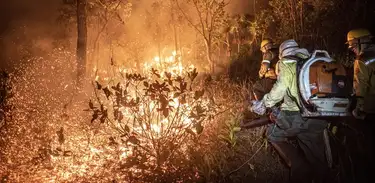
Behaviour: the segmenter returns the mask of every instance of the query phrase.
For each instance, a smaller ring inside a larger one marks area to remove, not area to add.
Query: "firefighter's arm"
[[[362,61],[356,60],[354,64],[354,86],[355,94],[358,98],[357,99],[357,108],[361,109],[362,110],[364,102],[364,101],[363,97],[366,96],[368,88],[369,88],[369,83],[370,75],[369,71],[367,67]]]
[[[259,78],[263,78],[267,72],[269,68],[269,63],[262,61],[261,66],[259,72]]]
[[[278,66],[279,68],[279,74],[277,78],[277,80],[270,92],[263,97],[263,101],[266,107],[270,108],[271,107],[275,105],[279,102],[282,101],[286,93],[288,84],[288,81],[290,77],[290,73],[287,71],[290,69],[287,69],[285,64],[280,61],[279,62]]]
[[[267,72],[270,67],[271,62],[272,58],[272,53],[267,52],[263,54],[263,58],[261,63],[261,67],[259,71],[259,78],[263,78]]]

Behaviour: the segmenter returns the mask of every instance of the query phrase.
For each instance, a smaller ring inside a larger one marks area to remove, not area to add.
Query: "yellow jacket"
[[[354,63],[354,78],[353,83],[354,91],[357,97],[357,108],[367,113],[375,113],[375,46],[367,51],[363,52],[360,56],[358,56]]]
[[[276,50],[269,50],[263,54],[263,58],[261,63],[261,67],[259,71],[259,78],[263,78],[263,77],[267,78],[276,79],[275,66],[278,60],[278,54]]]

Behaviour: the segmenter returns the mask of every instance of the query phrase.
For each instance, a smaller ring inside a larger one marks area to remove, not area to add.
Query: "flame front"
[[[195,132],[192,119],[189,116],[193,108],[189,102],[181,103],[178,98],[173,98],[167,103],[174,114],[166,117],[159,112],[154,112],[161,106],[155,101],[141,101],[140,105],[136,108],[121,107],[117,109],[124,115],[124,121],[133,121],[135,118],[139,121],[144,120],[144,123],[110,123],[110,129],[125,129],[129,127],[131,130],[130,134],[138,134],[139,142],[139,146],[154,148],[158,148],[158,143],[163,142],[167,136],[173,136],[177,137],[184,134],[186,129],[190,129]],[[70,180],[75,176],[82,176],[95,172],[95,167],[108,163],[107,160],[115,160],[121,162],[125,162],[135,156],[134,151],[136,146],[130,140],[123,144],[119,144],[115,147],[99,147],[93,144],[87,144],[88,152],[80,159],[80,163],[74,162],[73,160],[69,163],[59,157],[54,157],[52,162],[58,164],[62,161],[65,161],[65,168],[59,168],[66,171],[58,171],[57,177],[64,180]],[[153,57],[150,61],[144,63],[142,71],[150,81],[152,76],[150,73],[151,68],[158,70],[161,75],[161,80],[167,77],[164,73],[170,73],[172,78],[182,75],[185,71],[193,69],[194,65],[183,66],[180,54],[176,51],[172,51],[169,55],[161,57],[157,56]],[[109,82],[113,80],[107,71],[101,71],[95,77],[95,81],[102,82]],[[139,95],[136,88],[129,87],[127,99],[130,100],[135,98]],[[121,67],[117,69],[120,74],[131,73],[135,73],[137,70]],[[157,157],[156,151],[154,155],[149,156],[146,164],[155,164]],[[132,167],[128,169],[134,173],[141,172],[137,168]],[[201,100],[201,104],[207,104],[209,101]],[[181,145],[181,148],[186,150],[187,146]],[[93,139],[96,134],[92,134]],[[108,139],[108,135],[103,137]]]

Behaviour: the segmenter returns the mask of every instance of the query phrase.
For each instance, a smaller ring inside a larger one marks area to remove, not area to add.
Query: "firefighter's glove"
[[[278,116],[280,112],[280,108],[273,106],[275,107],[271,107],[271,115],[273,115],[276,119],[277,117]]]
[[[264,115],[266,111],[266,107],[263,101],[254,100],[253,102],[252,100],[252,104],[250,108],[250,111],[255,113],[259,115]]]
[[[360,107],[356,107],[352,112],[353,117],[360,120],[364,120],[365,118],[365,114],[361,109]]]
[[[269,69],[269,64],[267,63],[263,63],[262,62],[261,67],[258,73],[259,74],[259,78],[261,79],[264,78]]]

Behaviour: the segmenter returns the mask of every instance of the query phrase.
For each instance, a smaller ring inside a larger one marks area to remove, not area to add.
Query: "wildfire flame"
[[[48,104],[48,91],[46,95],[35,95],[36,99],[46,101],[43,105],[39,105],[42,109],[29,110],[26,112],[19,111],[17,117],[18,123],[27,124],[32,120],[34,124],[33,129],[41,129],[40,124],[45,124],[44,130],[47,132],[44,134],[49,141],[47,147],[42,147],[38,142],[33,139],[29,141],[34,144],[26,145],[38,148],[31,152],[26,146],[21,149],[29,154],[23,158],[13,158],[23,153],[14,153],[20,150],[14,145],[15,152],[9,151],[8,164],[13,165],[12,161],[33,159],[36,155],[36,160],[43,162],[46,168],[36,168],[36,170],[29,170],[31,165],[23,165],[17,167],[17,171],[9,170],[14,172],[10,177],[21,182],[62,182],[79,180],[84,177],[94,177],[101,176],[109,179],[114,178],[121,180],[127,174],[118,174],[114,175],[111,171],[115,167],[102,168],[106,166],[116,166],[120,163],[130,159],[136,156],[135,151],[136,147],[129,142],[116,145],[108,145],[108,140],[117,133],[112,126],[105,126],[95,123],[90,125],[84,126],[90,116],[82,108],[81,104],[73,107],[69,114],[71,118],[64,120],[60,118],[61,108],[57,108],[48,112],[54,115],[47,116],[43,107]],[[155,56],[144,63],[142,71],[146,77],[151,76],[146,74],[153,68],[159,71],[162,78],[165,78],[165,72],[171,73],[173,77],[182,75],[184,71],[194,68],[194,65],[183,65],[181,55],[176,51],[172,51],[169,55],[159,57]],[[132,126],[132,130],[136,133],[141,133],[146,129],[151,134],[153,139],[162,139],[172,121],[171,117],[151,117],[153,120],[149,126],[146,125]],[[184,129],[192,126],[192,121],[188,116],[193,107],[186,103],[181,103],[176,97],[169,102],[169,105],[175,108],[179,107],[181,111],[186,111],[180,115],[179,129],[172,129],[174,135],[182,134]],[[137,69],[120,67],[112,71],[107,70],[101,71],[94,77],[97,82],[109,83],[114,76],[113,71],[121,74],[138,72]],[[158,107],[154,101],[149,103],[140,105],[138,111],[137,115],[142,116]],[[33,94],[36,92],[28,92],[34,87],[39,89],[39,82],[30,82],[24,89],[18,89]],[[25,102],[35,102],[28,97],[20,93],[18,99],[17,104],[29,104]],[[59,138],[56,138],[56,131],[61,128],[65,128],[64,133],[65,142],[61,142]],[[130,110],[125,108],[119,109],[125,118],[133,118]],[[35,112],[35,110],[40,110],[38,119],[31,119],[27,115],[28,111]],[[64,89],[68,90],[71,85],[63,82],[54,82],[46,79],[46,87],[49,82],[60,84]],[[74,64],[67,68],[63,59],[59,68],[70,69],[74,68]],[[146,164],[151,164],[155,162],[155,157],[148,156]],[[126,170],[136,173],[141,171],[139,169],[131,167]],[[46,64],[39,60],[36,64],[40,64],[43,69],[47,70]],[[135,91],[128,91],[130,98],[136,96]],[[150,145],[149,142],[140,140],[141,145]],[[33,130],[23,126],[23,131],[28,132]],[[119,122],[115,128],[119,129],[123,127]],[[54,99],[55,103],[61,104],[60,99]],[[35,74],[30,73],[28,77],[32,78]],[[209,102],[202,99],[202,103]],[[61,73],[67,73],[69,72],[58,71]],[[18,110],[24,110],[20,106]],[[95,66],[93,70],[98,71]],[[42,152],[35,152],[39,149]],[[27,106],[33,106],[32,103]],[[160,168],[165,171],[163,167]]]
[[[184,71],[189,70],[194,68],[194,65],[187,65],[186,67],[182,64],[182,60],[177,51],[172,51],[170,54],[162,57],[156,56],[145,62],[141,72],[148,77],[151,77],[150,70],[155,69],[161,73],[161,78],[165,79],[166,77],[164,73],[170,73],[172,77],[176,77],[182,75]],[[138,110],[138,115],[142,116],[151,114],[156,116],[151,117],[153,120],[149,126],[145,124],[139,125],[135,125],[131,127],[134,133],[142,134],[146,128],[154,139],[162,138],[168,127],[173,119],[170,117],[157,116],[157,114],[152,112],[156,108],[159,106],[153,101],[151,101],[146,104],[141,103]],[[178,98],[174,98],[167,104],[175,109],[179,107],[181,111],[186,111],[181,114],[180,118],[181,123],[178,129],[174,129],[174,136],[184,133],[184,129],[192,126],[192,121],[189,117],[190,111],[194,109],[187,103],[181,104]],[[105,156],[106,152],[100,149],[91,146],[89,155],[86,158],[81,166],[71,166],[75,168],[75,174],[84,175],[89,170],[91,161],[97,156]],[[131,143],[127,143],[126,146],[120,146],[117,150],[119,153],[118,160],[122,161],[133,156],[133,148]],[[134,114],[129,108],[122,107],[118,109],[123,115],[125,119],[132,119]],[[110,79],[106,70],[101,73],[103,74],[102,79],[98,74],[95,78],[96,81],[109,81]],[[126,68],[120,68],[117,70],[121,73],[133,73],[137,70]],[[136,91],[128,91],[129,95],[129,99],[136,97]],[[142,141],[141,139],[140,145],[152,145],[150,141]],[[69,180],[69,176],[74,174],[64,174],[63,176],[65,180]],[[115,128],[119,129],[123,128],[119,122]],[[149,157],[149,162],[155,161],[155,157]],[[132,168],[132,172],[139,172],[137,168]],[[207,101],[202,101],[203,103],[207,103]],[[196,132],[194,128],[192,132]]]

